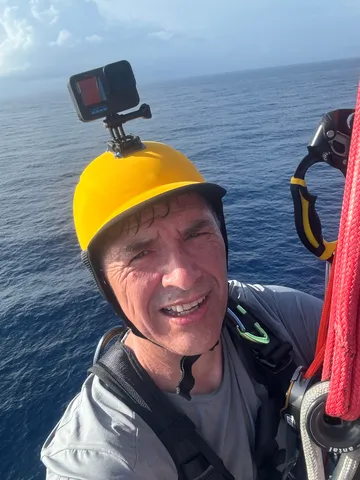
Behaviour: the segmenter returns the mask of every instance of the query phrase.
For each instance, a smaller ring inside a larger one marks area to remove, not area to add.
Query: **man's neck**
[[[166,350],[153,344],[147,340],[141,339],[130,332],[125,341],[126,346],[132,350],[140,363],[160,389],[164,391],[174,393],[176,388],[181,378],[180,361],[182,357]],[[191,392],[193,394],[208,394],[218,389],[222,380],[223,370],[222,351],[221,340],[216,347],[211,351],[204,352],[192,366],[192,373],[195,379],[195,384]]]

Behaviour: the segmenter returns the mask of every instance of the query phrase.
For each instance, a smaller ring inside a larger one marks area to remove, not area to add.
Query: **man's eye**
[[[147,252],[149,251],[143,251],[139,253],[131,259],[131,262],[134,261],[138,260],[142,258],[149,253]]]
[[[188,237],[189,238],[194,238],[204,235],[205,235],[209,232],[193,232],[189,234]]]

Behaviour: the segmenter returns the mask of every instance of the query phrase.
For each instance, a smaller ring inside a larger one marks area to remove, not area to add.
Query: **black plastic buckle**
[[[256,361],[263,366],[265,366],[272,374],[276,375],[280,373],[290,366],[294,359],[294,354],[292,346],[289,342],[285,342],[280,344],[280,348],[272,352],[269,356],[261,355],[261,352],[253,349],[253,351]]]

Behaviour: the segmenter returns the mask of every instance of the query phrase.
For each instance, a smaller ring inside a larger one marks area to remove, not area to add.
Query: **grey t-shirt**
[[[63,416],[46,441],[41,452],[41,459],[47,467],[47,480],[118,480],[122,479],[177,480],[176,469],[168,452],[146,423],[100,384],[97,378],[92,375],[86,379],[80,392],[70,403]],[[167,393],[168,398],[194,421],[199,432],[223,460],[226,466],[236,479],[251,480],[255,478],[256,473],[252,457],[255,433],[255,420],[260,401],[259,397],[262,387],[252,380],[236,352],[228,333],[224,330],[221,338],[224,358],[224,373],[222,383],[217,391],[204,395],[193,395],[190,402],[174,394]],[[261,320],[264,325],[269,325],[282,339],[290,341],[294,345],[295,359],[298,364],[308,365],[312,359],[315,348],[318,325],[321,315],[322,301],[305,293],[282,287],[239,284],[233,281],[230,285],[230,295],[240,302],[245,301],[248,306]]]

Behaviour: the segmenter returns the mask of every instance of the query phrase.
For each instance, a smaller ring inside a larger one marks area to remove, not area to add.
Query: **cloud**
[[[29,3],[31,15],[32,15],[34,19],[38,20],[39,22],[51,25],[55,24],[59,20],[59,16],[60,12],[53,4],[48,4],[47,0],[30,0]]]
[[[0,25],[2,29],[2,37],[0,45],[0,71],[4,76],[16,71],[29,69],[29,63],[25,61],[26,56],[26,52],[32,48],[34,43],[34,30],[32,25],[24,18],[19,17],[18,13],[19,11],[18,7],[14,6],[6,6],[0,16]]]
[[[76,4],[71,0],[1,0],[0,5],[0,77],[19,73],[26,70],[30,73],[49,74],[52,69],[54,73],[60,73],[60,69],[67,71],[67,64],[73,66],[76,53],[85,59],[89,53],[85,50],[91,46],[101,44],[103,36],[96,31],[104,22],[99,16],[96,6],[84,0],[77,0]],[[68,47],[76,47],[76,52],[73,59],[67,57]],[[93,33],[89,34],[88,23],[80,21],[83,16],[88,22]],[[54,46],[59,50],[55,59],[53,55]]]
[[[72,38],[72,34],[67,30],[60,30],[60,31],[56,40],[56,41],[49,42],[51,46],[56,46],[60,47],[67,46],[71,46],[73,45]]]
[[[132,0],[131,4],[118,0],[88,0],[97,6],[99,14],[106,19],[109,25],[120,24],[132,26],[136,24],[143,27],[145,26],[156,31],[167,31],[191,33],[197,31],[206,30],[211,16],[207,13],[213,8],[204,0],[196,2],[189,0]],[[236,0],[227,0],[227,8],[231,8],[232,4],[236,3]],[[218,8],[218,3],[214,2],[217,10]],[[202,8],[206,5],[206,9]]]
[[[139,73],[147,78],[165,72],[172,75],[192,75],[204,72],[249,68],[269,65],[352,55],[360,50],[360,38],[358,34],[358,26],[360,22],[360,5],[357,0],[345,0],[341,3],[335,0],[303,0],[302,4],[281,0],[263,0],[259,2],[246,2],[242,0],[223,0],[219,3],[206,0],[133,0],[129,3],[124,0],[0,0],[0,76],[20,76],[25,69],[27,76],[61,75],[65,76],[122,59],[128,59]],[[336,31],[337,35],[329,36],[330,31]]]
[[[174,37],[174,33],[163,30],[162,31],[154,32],[153,32],[148,35],[151,37],[157,38],[163,41],[167,41]]]
[[[86,42],[91,43],[100,43],[104,41],[104,39],[100,36],[96,34],[92,34],[94,35],[88,36],[85,39]]]

